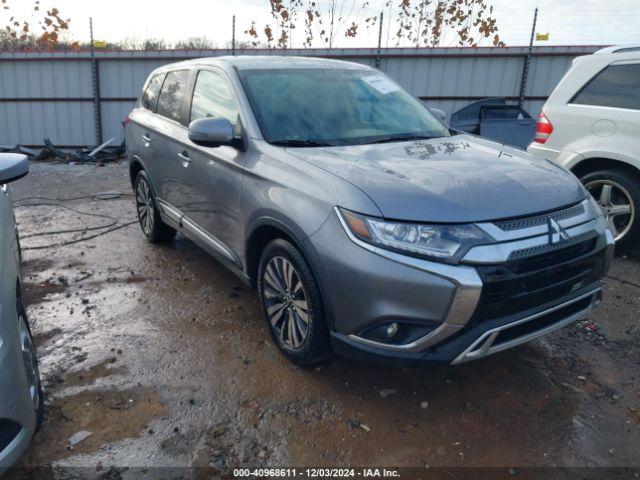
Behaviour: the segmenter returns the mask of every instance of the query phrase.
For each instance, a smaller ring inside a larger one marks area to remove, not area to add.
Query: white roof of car
[[[594,55],[607,54],[617,53],[621,53],[640,52],[640,44],[638,45],[625,45],[608,47],[594,52]]]

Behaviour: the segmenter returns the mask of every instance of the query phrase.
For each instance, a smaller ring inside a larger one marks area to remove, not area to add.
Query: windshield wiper
[[[370,144],[386,143],[395,142],[417,140],[425,140],[437,138],[433,136],[415,135],[399,135],[397,136],[391,136],[369,142]]]
[[[300,147],[324,147],[335,146],[328,143],[315,141],[311,140],[283,139],[284,140],[276,140],[269,142],[273,145],[279,146]]]

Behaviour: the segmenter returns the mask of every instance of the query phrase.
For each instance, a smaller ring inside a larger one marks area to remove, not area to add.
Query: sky
[[[72,19],[69,35],[73,40],[89,40],[89,17],[93,17],[95,36],[97,40],[116,41],[130,39],[161,38],[170,43],[191,37],[204,36],[223,48],[231,39],[231,19],[235,13],[237,20],[236,36],[240,40],[248,39],[244,32],[253,20],[263,26],[269,19],[269,0],[87,0],[41,0],[42,8],[56,6],[64,16]],[[539,8],[537,32],[550,34],[549,42],[537,41],[535,45],[603,45],[640,43],[640,0],[486,0],[494,6],[502,40],[508,45],[527,45],[529,40],[535,7]],[[336,41],[336,47],[373,47],[377,45],[378,27],[362,32],[356,39],[349,39],[339,36]],[[385,21],[383,31],[383,46],[397,46],[393,37],[394,28]],[[362,13],[362,17],[377,14],[385,0],[370,0],[368,9]],[[28,0],[8,0],[16,11],[29,12]],[[301,47],[301,32],[293,36],[293,47]],[[394,5],[400,0],[393,0]]]

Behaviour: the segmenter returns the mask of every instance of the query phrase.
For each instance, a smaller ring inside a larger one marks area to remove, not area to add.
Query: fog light
[[[386,334],[389,339],[392,339],[398,333],[399,327],[399,326],[397,322],[392,322],[394,323],[389,324],[386,330]]]
[[[412,342],[434,330],[440,324],[434,323],[421,323],[392,320],[372,326],[361,331],[356,335],[362,338],[376,342],[387,344],[400,345]]]

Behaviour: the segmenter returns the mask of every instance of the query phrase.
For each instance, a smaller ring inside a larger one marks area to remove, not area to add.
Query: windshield
[[[265,139],[274,144],[297,146],[351,145],[449,136],[448,130],[422,103],[381,73],[367,70],[304,69],[242,70],[238,72]]]

